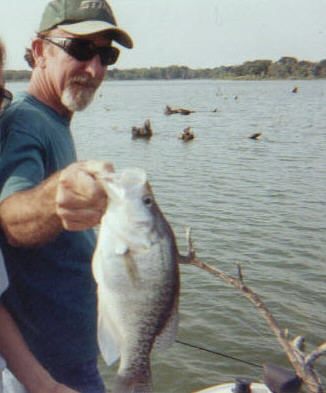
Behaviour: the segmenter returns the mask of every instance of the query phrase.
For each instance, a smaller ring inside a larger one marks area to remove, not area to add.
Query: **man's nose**
[[[93,77],[95,77],[102,73],[106,68],[106,67],[101,64],[101,60],[99,55],[97,53],[92,59],[87,62],[86,68],[86,72],[87,72]]]

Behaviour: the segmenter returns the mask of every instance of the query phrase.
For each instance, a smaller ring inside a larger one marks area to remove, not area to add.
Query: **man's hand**
[[[96,176],[102,173],[109,172],[114,172],[114,168],[111,163],[98,161],[85,161],[71,164],[61,172],[58,183],[56,198],[56,212],[61,221],[64,228],[71,231],[78,230],[83,230],[91,227],[99,223],[108,203],[106,193],[100,182],[96,180]]]

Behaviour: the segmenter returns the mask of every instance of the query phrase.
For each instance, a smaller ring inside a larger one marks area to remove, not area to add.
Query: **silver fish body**
[[[119,174],[111,174],[102,180],[109,196],[109,205],[101,223],[97,245],[93,260],[93,273],[98,285],[98,342],[103,357],[108,365],[120,357],[120,363],[114,384],[113,393],[152,393],[152,380],[150,362],[150,355],[154,345],[164,350],[174,342],[177,330],[177,315],[179,292],[179,274],[177,258],[178,252],[174,234],[155,201],[154,197],[144,171],[137,169],[123,171]]]

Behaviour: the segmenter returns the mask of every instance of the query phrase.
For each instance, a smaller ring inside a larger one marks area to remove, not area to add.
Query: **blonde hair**
[[[6,54],[4,45],[2,41],[1,40],[0,38],[0,67],[2,68],[4,64],[5,58],[5,54]]]

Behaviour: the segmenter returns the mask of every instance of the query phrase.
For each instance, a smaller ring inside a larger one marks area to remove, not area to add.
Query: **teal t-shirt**
[[[91,271],[91,260],[95,245],[95,236],[92,230],[71,232],[63,230],[52,242],[42,246],[30,248],[16,248],[9,245],[1,232],[0,240],[7,267],[10,285],[3,297],[3,301],[14,317],[26,341],[34,353],[47,368],[51,369],[51,365],[70,365],[95,359],[98,353],[96,338],[96,287]],[[75,150],[68,119],[64,118],[29,94],[24,92],[3,114],[0,120],[0,200],[4,199],[15,192],[36,186],[50,175],[76,160]]]

